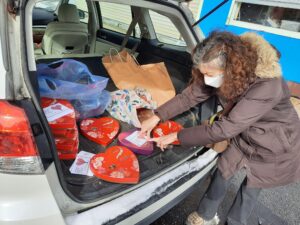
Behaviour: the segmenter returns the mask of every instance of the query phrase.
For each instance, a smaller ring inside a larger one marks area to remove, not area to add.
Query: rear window
[[[124,34],[126,34],[132,20],[132,13],[131,9],[129,5],[125,5],[113,3],[104,2],[100,2],[100,7],[102,19],[102,24],[105,29],[113,31]],[[140,33],[141,33],[138,25],[136,25],[134,32],[132,36],[136,37],[140,37]]]
[[[149,10],[150,15],[152,22],[158,41],[167,44],[175,45],[180,46],[186,46],[186,44],[180,33],[176,27],[171,20],[167,17],[155,12],[151,10]]]

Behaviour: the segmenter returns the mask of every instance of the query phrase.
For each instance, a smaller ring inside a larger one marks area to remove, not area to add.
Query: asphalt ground
[[[261,218],[262,225],[300,225],[300,182],[289,185],[262,190],[259,197],[254,214],[258,215],[262,215]],[[198,203],[205,192],[209,184],[209,180],[202,186],[199,185],[189,196],[176,206],[169,211],[164,215],[153,223],[150,225],[183,225],[188,215],[197,209]],[[239,187],[245,175],[243,170],[236,175],[231,184],[224,200],[219,209],[218,213],[221,220],[220,225],[225,224],[227,214],[233,202]],[[250,222],[250,225],[257,225],[255,224]]]

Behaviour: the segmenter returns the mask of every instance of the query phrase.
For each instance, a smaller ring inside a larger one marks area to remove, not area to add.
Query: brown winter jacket
[[[290,96],[288,88],[281,76],[281,70],[275,50],[259,35],[252,33],[247,33],[241,36],[244,40],[250,42],[257,51],[259,58],[256,70],[257,79],[242,96],[238,99],[237,103],[228,115],[212,125],[202,125],[190,128],[183,129],[178,135],[181,144],[187,146],[193,146],[197,145],[204,146],[211,143],[215,143],[226,139],[230,139],[230,145],[220,156],[218,160],[218,167],[225,179],[229,178],[238,170],[245,167],[247,171],[247,185],[251,187],[258,187],[265,188],[278,186],[288,184],[300,179],[300,121],[296,112],[290,101]],[[157,109],[158,116],[163,120],[169,119],[183,112],[201,102],[209,98],[213,92],[198,83],[193,83],[181,93]]]

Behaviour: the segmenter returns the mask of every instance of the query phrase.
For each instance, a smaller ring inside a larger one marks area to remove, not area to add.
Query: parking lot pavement
[[[263,214],[264,218],[261,219],[262,225],[300,225],[300,182],[286,186],[263,190],[259,197],[259,201],[255,209],[258,214]],[[178,205],[172,209],[163,216],[150,225],[183,225],[187,216],[193,211],[197,210],[198,203],[208,186],[209,182],[207,182],[203,185],[198,187],[184,200]],[[221,222],[220,225],[224,225],[226,216],[233,202],[236,193],[241,182],[245,175],[244,172],[240,172],[233,180],[224,201],[220,207],[218,214],[220,215]]]

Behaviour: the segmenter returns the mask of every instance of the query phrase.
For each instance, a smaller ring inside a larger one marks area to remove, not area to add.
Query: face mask
[[[214,77],[204,76],[204,80],[206,85],[211,86],[217,88],[218,88],[222,85],[223,81],[223,74],[215,76]]]

